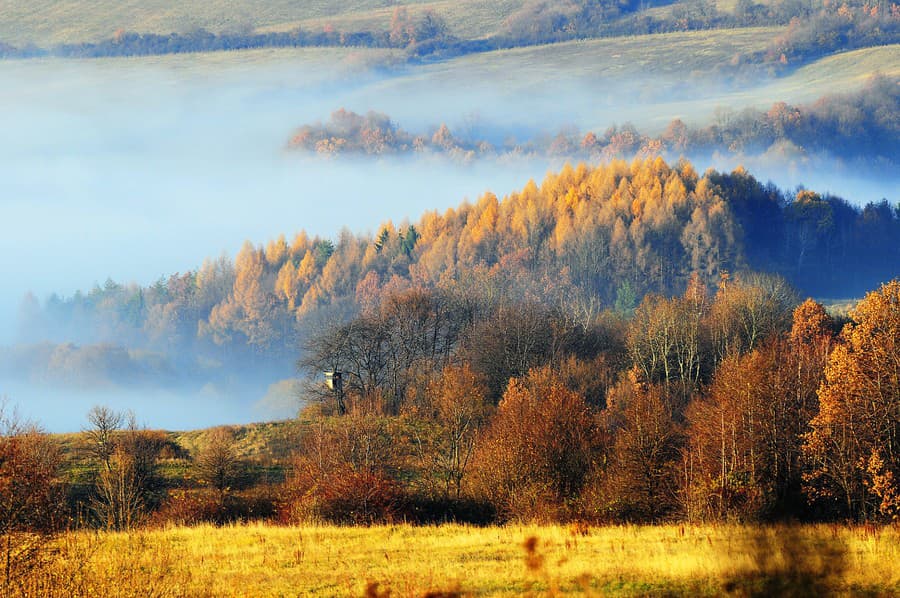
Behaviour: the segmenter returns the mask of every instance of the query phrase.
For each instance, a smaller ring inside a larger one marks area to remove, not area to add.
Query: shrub
[[[297,468],[300,472],[288,486],[287,499],[280,505],[279,518],[285,523],[295,523],[305,521],[324,521],[332,523],[352,525],[365,525],[394,522],[406,518],[407,498],[403,489],[396,481],[381,473],[369,470],[357,471],[345,466],[317,475],[309,475],[310,469],[301,463]]]
[[[174,525],[191,526],[203,523],[220,523],[224,520],[222,505],[217,494],[213,491],[207,490],[186,490],[181,489],[171,492],[158,511],[153,513],[148,525],[161,527],[169,524]]]
[[[276,486],[262,485],[248,490],[223,496],[213,489],[179,489],[171,492],[159,510],[155,511],[148,521],[151,526],[160,527],[168,525],[191,526],[203,523],[210,523],[218,525],[239,521],[266,520],[272,519],[276,513]]]
[[[501,518],[538,519],[542,520],[564,518],[569,507],[578,497],[590,469],[597,443],[597,437],[593,413],[582,396],[568,389],[548,366],[530,371],[525,378],[511,380],[494,418],[482,437],[473,468],[473,489],[476,497],[492,502]]]
[[[27,584],[32,575],[46,567],[52,537],[62,524],[64,493],[58,476],[61,460],[59,447],[45,434],[33,426],[21,422],[14,414],[10,416],[4,411],[5,404],[0,401],[0,595],[27,595]]]
[[[406,493],[398,480],[406,478],[409,472],[404,468],[410,458],[405,420],[400,419],[373,417],[354,412],[348,415],[314,423],[301,436],[301,450],[294,460],[292,469],[284,486],[284,498],[278,508],[281,521],[291,522],[317,520],[343,524],[367,524],[393,521],[404,518],[407,501]]]

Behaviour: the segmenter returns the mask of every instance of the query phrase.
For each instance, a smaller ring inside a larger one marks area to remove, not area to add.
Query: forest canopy
[[[233,262],[224,257],[146,287],[113,282],[67,299],[25,300],[22,329],[37,338],[84,336],[81,345],[49,342],[13,348],[0,361],[9,373],[75,385],[177,376],[207,368],[228,376],[299,371],[305,404],[286,457],[259,456],[260,475],[251,477],[234,452],[233,436],[218,432],[195,457],[192,475],[164,481],[160,462],[184,452],[160,434],[122,425],[123,417],[100,407],[89,414],[91,447],[84,478],[76,483],[62,507],[91,514],[91,524],[122,530],[144,523],[223,521],[256,517],[357,524],[384,521],[608,521],[827,519],[890,520],[898,516],[898,323],[900,319],[900,208],[885,201],[858,209],[843,199],[803,189],[788,194],[744,171],[698,173],[688,161],[668,164],[659,158],[566,167],[501,199],[490,193],[442,213],[429,212],[413,224],[385,222],[375,235],[344,233],[336,240],[299,235],[244,246]],[[874,287],[846,316],[833,316],[819,303],[799,295],[856,293]],[[16,484],[25,484],[35,463],[24,453]],[[55,461],[42,495],[59,492]],[[19,450],[17,436],[0,437],[0,451]],[[5,502],[19,509],[19,493],[6,493]]]
[[[87,351],[76,346],[55,348],[47,345],[18,353],[48,357],[32,368],[7,359],[5,367],[21,376],[78,379],[76,374],[58,369],[109,358],[128,367],[106,364],[107,371],[168,372],[173,367],[226,368],[229,363],[288,371],[302,342],[327,323],[347,321],[392,293],[413,289],[437,290],[472,307],[526,301],[545,306],[560,306],[574,318],[589,319],[606,308],[628,313],[648,294],[679,295],[694,275],[712,289],[727,275],[752,270],[780,275],[803,293],[827,297],[850,297],[900,274],[900,207],[884,201],[859,208],[841,198],[804,189],[789,193],[761,182],[741,168],[727,174],[711,170],[701,176],[687,160],[670,166],[660,157],[595,166],[568,166],[501,199],[491,193],[442,213],[428,212],[415,223],[383,223],[375,235],[344,232],[335,240],[299,234],[289,241],[282,236],[258,247],[247,242],[233,261],[226,257],[206,261],[198,270],[170,275],[147,287],[113,282],[64,298],[54,295],[42,303],[30,295],[21,308],[22,343],[45,341],[106,345]],[[127,346],[127,353],[109,344]]]

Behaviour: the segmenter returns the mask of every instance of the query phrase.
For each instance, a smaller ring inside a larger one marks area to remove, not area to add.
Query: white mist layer
[[[548,161],[458,164],[442,159],[322,160],[283,150],[294,127],[326,118],[339,106],[362,113],[371,109],[384,111],[408,131],[444,122],[457,129],[484,124],[504,130],[553,133],[566,125],[584,129],[631,121],[640,129],[660,128],[672,118],[707,115],[718,103],[701,88],[670,98],[658,92],[666,82],[631,80],[621,86],[603,81],[580,87],[575,80],[524,89],[504,89],[502,80],[485,79],[462,86],[441,79],[441,65],[381,77],[353,69],[321,52],[264,52],[88,61],[0,61],[0,112],[3,116],[0,162],[0,346],[14,341],[17,308],[25,292],[32,291],[42,300],[54,292],[67,296],[107,280],[149,284],[162,276],[197,268],[204,258],[236,253],[246,238],[256,243],[302,230],[334,238],[344,226],[355,232],[375,231],[383,220],[416,220],[425,210],[442,210],[490,190],[501,196],[559,166]],[[263,385],[256,394],[125,390],[100,393],[0,383],[0,396],[5,395],[25,413],[55,431],[78,430],[87,410],[96,403],[135,410],[139,421],[152,427],[185,428],[270,418],[253,407],[267,394]],[[811,189],[836,192],[858,205],[883,198],[896,201],[896,182],[857,179],[846,173],[765,168],[760,172],[753,173],[788,189],[802,183]],[[737,102],[738,96],[717,88],[718,97]],[[758,94],[744,105],[760,105]],[[792,97],[771,97],[763,105]]]

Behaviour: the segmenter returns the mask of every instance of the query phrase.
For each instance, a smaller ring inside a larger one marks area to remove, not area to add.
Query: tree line
[[[698,273],[681,296],[647,295],[627,320],[602,314],[581,321],[568,311],[523,301],[476,307],[434,292],[410,291],[389,297],[354,320],[316,336],[300,364],[321,400],[305,414],[315,422],[303,434],[293,476],[286,483],[293,491],[292,516],[355,523],[384,520],[440,505],[455,517],[553,521],[579,519],[604,522],[811,519],[894,520],[900,512],[897,476],[900,471],[900,281],[895,280],[870,293],[846,317],[835,319],[813,300],[801,301],[783,279],[766,275],[723,277],[712,294]],[[342,386],[329,388],[321,383],[322,371],[341,372]],[[362,501],[370,489],[378,499]]]
[[[795,106],[779,101],[765,111],[749,108],[739,112],[718,109],[711,124],[701,127],[689,126],[679,119],[672,120],[661,134],[653,136],[641,132],[631,124],[613,125],[602,133],[563,131],[556,135],[517,140],[513,136],[498,144],[477,137],[477,131],[463,136],[455,135],[446,124],[434,126],[425,134],[416,134],[402,128],[387,115],[373,112],[362,115],[342,109],[333,112],[328,121],[301,126],[290,138],[288,147],[328,156],[349,154],[390,155],[421,153],[442,154],[464,162],[480,157],[563,157],[594,162],[604,160],[662,155],[710,156],[717,154],[749,157],[770,154],[792,159],[820,155],[831,156],[859,167],[895,167],[900,165],[900,86],[897,78],[875,76],[858,92],[825,96],[811,104]]]
[[[5,366],[19,375],[44,376],[55,369],[102,363],[105,354],[116,362],[108,370],[143,375],[199,364],[198,359],[228,367],[288,369],[301,342],[332,321],[348,322],[384,295],[416,288],[439,290],[473,305],[505,298],[561,306],[575,318],[587,318],[607,307],[628,314],[645,295],[682,293],[694,272],[708,285],[716,285],[722,272],[763,271],[781,275],[805,293],[829,297],[853,296],[898,274],[900,210],[884,201],[858,208],[837,197],[802,189],[788,194],[771,184],[763,184],[741,168],[726,174],[711,170],[701,176],[687,160],[670,166],[661,157],[596,166],[567,166],[538,184],[532,182],[501,200],[491,193],[442,213],[429,212],[414,224],[384,222],[376,235],[343,232],[335,241],[300,233],[290,243],[282,236],[258,247],[246,242],[234,261],[224,257],[206,262],[198,270],[163,278],[148,287],[111,282],[67,298],[52,295],[45,303],[28,296],[22,306],[20,328],[23,343],[45,340],[79,343],[61,348],[51,345],[6,351]],[[101,344],[87,352],[82,345]]]
[[[235,433],[225,427],[208,431],[202,445],[189,451],[165,433],[139,429],[131,416],[102,407],[92,408],[74,449],[0,409],[0,534],[5,590],[13,589],[60,529],[86,526],[119,530],[142,526],[258,519],[366,524],[395,521],[430,522],[581,521],[602,522],[826,520],[893,521],[900,513],[900,279],[869,292],[847,316],[835,318],[813,299],[802,301],[783,280],[769,275],[723,276],[712,290],[695,274],[682,295],[644,297],[629,319],[602,313],[582,321],[563,311],[525,301],[478,306],[453,301],[437,290],[416,289],[386,294],[347,324],[331,326],[315,337],[300,364],[318,395],[286,437],[285,448],[262,457],[280,473],[270,478],[237,453]],[[343,385],[324,386],[322,369],[342,373]]]
[[[247,243],[234,263],[223,258],[145,288],[109,283],[88,294],[31,307],[28,324],[65,334],[73,322],[147,346],[166,347],[176,355],[218,355],[253,369],[298,353],[299,338],[306,338],[298,366],[306,376],[307,407],[280,456],[265,455],[261,475],[236,456],[233,434],[221,430],[190,453],[164,433],[142,430],[123,415],[101,407],[91,411],[77,460],[67,462],[57,440],[0,412],[0,528],[7,586],[34,563],[58,528],[84,525],[123,529],[138,525],[262,518],[293,522],[580,520],[603,521],[832,519],[889,520],[898,516],[900,404],[900,282],[894,280],[869,293],[846,317],[835,318],[813,300],[802,302],[785,277],[750,272],[758,263],[814,288],[839,288],[897,276],[900,211],[884,202],[860,209],[805,189],[789,196],[744,172],[698,174],[687,161],[670,166],[658,158],[597,166],[568,167],[501,200],[488,193],[475,203],[425,216],[414,225],[386,223],[375,236],[343,234],[337,242],[301,234],[289,245],[282,237],[258,248]],[[104,352],[87,352],[81,359],[95,367]],[[324,385],[323,372],[340,373],[340,384]],[[57,357],[67,362],[80,352],[70,346]],[[131,358],[119,350],[118,367]]]

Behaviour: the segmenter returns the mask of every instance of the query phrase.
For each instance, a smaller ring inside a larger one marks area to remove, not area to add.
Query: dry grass
[[[463,595],[496,596],[573,594],[616,595],[766,595],[792,593],[896,595],[900,590],[900,529],[852,528],[822,525],[800,527],[680,526],[621,526],[597,528],[552,526],[515,526],[480,528],[450,525],[437,527],[383,526],[367,528],[337,527],[274,527],[251,525],[219,528],[199,527],[117,534],[76,533],[64,537],[54,580],[72,579],[73,595],[108,594],[112,588],[153,587],[157,595],[220,596],[362,596],[377,583],[379,591],[390,590],[392,596],[419,596],[431,591],[457,591]]]
[[[296,451],[298,439],[303,423],[299,420],[282,421],[229,426],[223,426],[231,432],[235,440],[236,455],[242,459],[266,459],[283,460],[288,458]],[[192,454],[198,454],[205,447],[216,428],[170,433],[173,440]]]

